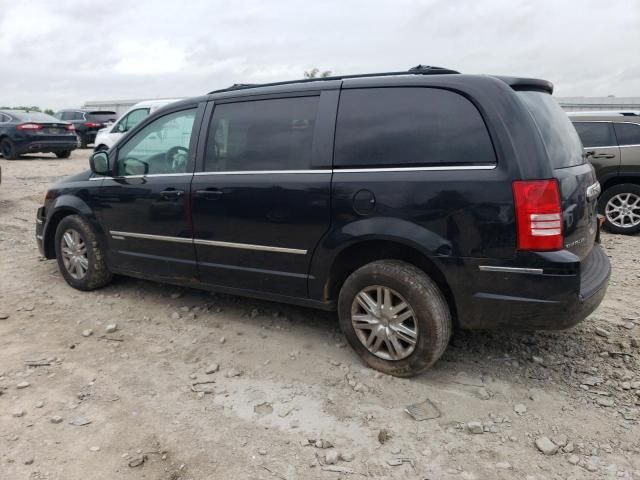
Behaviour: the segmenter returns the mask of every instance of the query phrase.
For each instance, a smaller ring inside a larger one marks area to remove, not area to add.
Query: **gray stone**
[[[100,451],[100,447],[98,446],[92,446],[88,449],[92,452],[96,452]]]
[[[575,449],[575,445],[573,442],[569,442],[563,447],[563,451],[566,453],[572,453]]]
[[[267,454],[267,450],[263,448],[259,448],[261,449],[258,449],[258,453],[261,455],[265,455]]]
[[[500,469],[510,469],[512,468],[510,463],[506,462],[500,462],[496,464],[496,467]]]
[[[604,379],[600,377],[594,376],[587,376],[583,378],[581,383],[584,385],[591,386],[596,386],[604,382]]]
[[[556,454],[558,450],[558,446],[553,443],[548,437],[540,437],[535,440],[535,444],[539,451],[546,455],[552,455]]]
[[[176,312],[172,312],[171,317],[172,320],[179,320],[181,317],[180,313]]]
[[[332,465],[337,463],[340,457],[339,451],[335,450],[330,450],[325,456],[325,463],[329,465]]]
[[[514,407],[514,411],[519,415],[524,415],[527,411],[527,407],[523,404],[516,404]]]
[[[182,293],[179,292],[171,294],[171,299],[178,299],[182,297]]]
[[[354,459],[355,458],[354,454],[349,452],[344,452],[346,453],[340,453],[340,457],[343,461],[348,462],[352,462]]]
[[[615,404],[614,400],[610,398],[603,398],[601,397],[596,400],[596,402],[599,406],[606,407],[613,407]]]
[[[50,422],[54,424],[58,424],[62,423],[63,419],[61,416],[57,415],[54,416],[50,418]]]
[[[623,327],[630,330],[632,329],[636,326],[635,325],[633,322],[625,322],[623,326],[625,326]]]
[[[0,313],[0,320],[5,320],[9,318],[10,316],[9,314],[5,313]]]
[[[637,338],[633,337],[630,339],[630,343],[632,347],[636,348],[640,348],[640,340]]]
[[[482,423],[479,421],[471,421],[466,424],[467,429],[470,433],[477,434],[481,434],[484,432]]]
[[[87,337],[91,336],[93,334],[93,330],[91,329],[86,329],[82,331],[82,336]]]
[[[573,454],[568,457],[568,462],[573,465],[577,465],[578,464],[580,459],[579,458],[577,455]]]
[[[21,408],[17,407],[19,408],[14,408],[11,413],[13,417],[20,418],[18,417],[22,417],[25,415],[25,411]]]
[[[33,457],[27,457],[24,461],[24,465],[32,465],[34,462],[35,461]]]
[[[117,324],[113,323],[114,324],[108,324],[105,328],[105,332],[109,334],[111,333],[115,333],[118,328]]]
[[[35,404],[35,408],[40,408],[44,407],[44,401],[40,401]]]
[[[234,368],[231,368],[225,372],[225,377],[229,378],[241,376],[242,375],[242,371],[239,370]]]
[[[610,336],[610,332],[600,327],[596,327],[595,330],[596,335],[606,338]]]
[[[210,364],[205,370],[205,374],[212,374],[218,371],[219,369],[219,364],[215,363]]]
[[[225,336],[221,336],[223,337],[220,337],[219,341],[222,345],[223,344],[227,341],[226,340]]]
[[[22,389],[26,388],[30,386],[30,383],[26,381],[21,381],[23,382],[19,382],[16,386],[17,389]]]
[[[477,397],[482,400],[488,400],[492,397],[491,396],[487,389],[483,388],[479,388],[476,392]]]
[[[538,364],[543,364],[544,362],[543,358],[539,356],[535,356],[535,354],[532,358],[533,362],[537,363]]]

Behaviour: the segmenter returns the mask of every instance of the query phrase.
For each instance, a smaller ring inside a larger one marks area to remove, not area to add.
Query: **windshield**
[[[524,102],[531,114],[539,130],[554,169],[570,167],[580,165],[586,162],[581,141],[574,127],[566,114],[550,94],[536,91],[519,91],[518,95]]]

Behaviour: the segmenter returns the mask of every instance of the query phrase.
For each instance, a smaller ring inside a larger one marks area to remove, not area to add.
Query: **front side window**
[[[476,108],[469,100],[458,94],[447,90],[416,87],[348,89],[341,92],[335,139],[335,167],[404,167],[421,166],[494,164],[496,159],[492,143],[483,119]]]
[[[127,141],[118,151],[117,176],[135,175],[185,173],[188,161],[189,149],[196,109],[191,109],[162,116],[146,126]]]
[[[613,135],[612,127],[610,122],[574,122],[574,126],[584,146],[588,148],[605,147],[615,146],[616,142]]]
[[[619,122],[614,124],[615,132],[619,145],[623,146],[626,145],[640,145],[640,125],[633,123],[623,123]]]
[[[206,150],[205,171],[242,171],[293,170],[308,169],[311,165],[311,150],[319,98],[318,96],[272,99],[220,104],[216,105],[209,131]]]
[[[149,112],[149,108],[144,108],[142,109],[138,109],[131,112],[125,117],[121,120],[119,124],[118,131],[122,132],[126,132],[130,130],[138,124],[142,120],[148,116]]]

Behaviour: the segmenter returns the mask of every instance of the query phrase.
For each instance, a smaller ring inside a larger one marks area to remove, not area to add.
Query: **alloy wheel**
[[[614,225],[621,228],[631,228],[640,224],[640,196],[632,193],[620,193],[610,198],[605,207],[605,214],[609,222]]]
[[[408,302],[397,292],[387,287],[381,286],[370,286],[361,290],[354,298],[351,309],[351,317],[352,325],[358,338],[370,353],[382,359],[395,361],[404,359],[411,355],[415,349],[418,339],[418,324],[414,311]]]
[[[89,265],[87,254],[87,249],[85,244],[79,233],[73,229],[67,229],[62,236],[60,241],[62,259],[66,270],[74,279],[79,280],[85,277],[87,273]]]

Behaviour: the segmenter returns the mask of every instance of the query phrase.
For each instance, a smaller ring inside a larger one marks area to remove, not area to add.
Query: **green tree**
[[[55,114],[54,110],[48,108],[44,110],[44,113],[52,116]]]
[[[313,78],[325,78],[331,76],[332,72],[328,70],[322,71],[322,72],[316,67],[313,68],[304,72],[304,78],[312,79]]]

